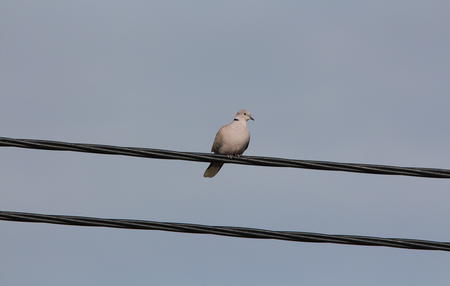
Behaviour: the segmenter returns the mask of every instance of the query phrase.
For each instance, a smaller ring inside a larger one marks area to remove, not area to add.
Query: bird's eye
[[[247,115],[245,112],[244,115]]]

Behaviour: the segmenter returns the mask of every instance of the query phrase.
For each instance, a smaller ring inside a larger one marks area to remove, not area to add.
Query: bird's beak
[[[256,120],[251,116],[249,116],[250,119],[254,121]]]

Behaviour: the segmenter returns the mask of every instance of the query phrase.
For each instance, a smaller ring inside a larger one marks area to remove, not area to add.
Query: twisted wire
[[[91,153],[140,157],[159,159],[180,160],[206,162],[218,162],[249,165],[277,167],[285,167],[348,172],[352,172],[374,174],[395,175],[412,176],[434,178],[450,178],[450,170],[448,169],[409,167],[405,167],[371,164],[348,163],[308,160],[298,160],[272,157],[250,156],[243,156],[230,158],[224,155],[194,152],[184,152],[149,148],[127,147],[113,146],[109,145],[74,143],[47,140],[25,139],[20,139],[0,137],[0,147],[12,147],[48,150],[82,152]]]
[[[380,246],[409,249],[424,250],[433,250],[450,251],[450,242],[440,242],[414,239],[394,238],[387,238],[366,236],[348,235],[334,235],[317,233],[293,231],[277,231],[244,227],[222,226],[215,226],[184,223],[166,222],[162,222],[143,220],[121,219],[111,219],[90,217],[59,215],[52,215],[32,213],[4,211],[0,211],[0,220],[8,221],[23,222],[42,223],[77,226],[102,227],[143,230],[155,230],[186,233],[201,234],[208,234],[243,238],[264,239],[272,239],[299,242],[328,243],[367,246]]]

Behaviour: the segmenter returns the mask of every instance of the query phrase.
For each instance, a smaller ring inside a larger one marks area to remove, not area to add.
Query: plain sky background
[[[0,136],[209,152],[217,128],[231,121],[235,112],[242,107],[251,110],[256,120],[250,123],[252,141],[246,154],[305,159],[427,167],[450,168],[450,22],[448,1],[133,1],[33,1],[5,0],[0,2]],[[449,180],[233,165],[226,165],[215,179],[202,178],[206,163],[160,160],[64,152],[0,148],[0,210],[242,226],[272,229],[397,237],[450,241],[450,184]],[[257,240],[176,233],[0,222],[0,285],[212,285],[350,285],[450,285],[450,254],[445,252],[419,251],[386,248]]]

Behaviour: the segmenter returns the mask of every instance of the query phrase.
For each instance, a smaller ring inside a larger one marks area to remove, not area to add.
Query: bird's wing
[[[214,142],[211,149],[212,152],[217,153],[219,152],[219,150],[223,143],[223,128],[225,127],[221,127],[217,133],[215,137]]]

